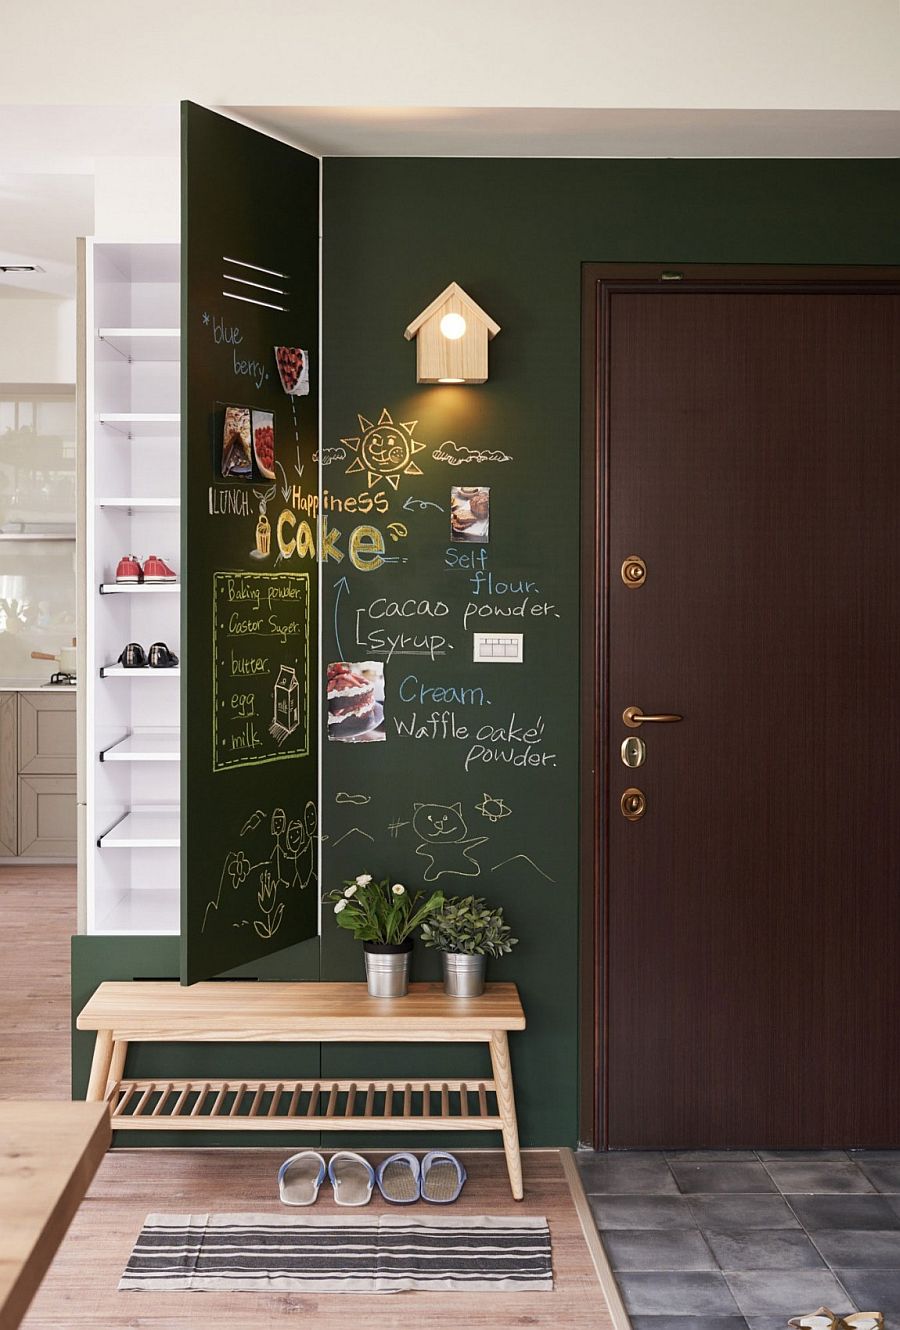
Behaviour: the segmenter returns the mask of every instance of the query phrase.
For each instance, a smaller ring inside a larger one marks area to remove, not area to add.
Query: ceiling
[[[75,238],[93,232],[94,182],[92,175],[9,173],[0,175],[0,264],[36,264],[45,270],[39,274],[0,274],[0,297],[31,298],[70,297],[75,295]]]

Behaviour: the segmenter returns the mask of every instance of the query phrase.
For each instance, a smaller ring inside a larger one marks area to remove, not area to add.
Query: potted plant
[[[421,905],[423,893],[411,893],[400,883],[391,883],[389,877],[375,883],[371,874],[364,873],[351,880],[346,880],[343,889],[334,889],[329,893],[338,925],[349,930],[364,946],[368,992],[373,997],[400,997],[408,992],[410,955],[413,944],[412,934],[427,916],[439,908],[443,900],[443,892],[437,891]]]
[[[509,953],[518,940],[511,936],[511,930],[504,920],[502,907],[488,908],[483,898],[470,896],[444,899],[439,908],[422,924],[421,937],[426,946],[443,952],[444,991],[450,996],[471,997],[480,996],[484,989],[486,960],[488,955],[495,958]]]

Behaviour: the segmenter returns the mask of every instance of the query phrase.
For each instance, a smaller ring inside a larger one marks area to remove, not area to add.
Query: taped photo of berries
[[[294,396],[304,396],[309,394],[309,359],[307,351],[297,348],[279,346],[275,348],[276,362],[283,389],[288,394]]]

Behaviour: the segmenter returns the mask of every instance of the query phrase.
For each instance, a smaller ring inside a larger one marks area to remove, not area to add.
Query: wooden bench
[[[112,1130],[299,1130],[306,1131],[373,1130],[501,1130],[513,1198],[522,1199],[522,1175],[507,1031],[525,1029],[525,1017],[515,984],[489,984],[477,999],[447,998],[440,984],[412,984],[407,997],[390,1000],[369,998],[364,984],[265,982],[200,983],[186,987],[174,982],[103,982],[78,1016],[77,1029],[97,1031],[87,1099],[110,1101]],[[493,1071],[492,1080],[334,1080],[266,1082],[186,1081],[128,1081],[124,1076],[128,1044],[141,1041],[170,1042],[487,1043]]]

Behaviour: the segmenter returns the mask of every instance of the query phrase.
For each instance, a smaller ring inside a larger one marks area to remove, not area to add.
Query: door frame
[[[900,267],[878,265],[842,265],[705,264],[672,261],[649,263],[582,263],[581,448],[580,841],[580,984],[578,1130],[579,1143],[601,1150],[608,1148],[608,1094],[607,1042],[608,1021],[608,821],[604,814],[609,805],[610,755],[604,720],[607,702],[610,563],[608,540],[608,490],[609,458],[607,384],[609,297],[613,291],[733,289],[829,289],[836,285],[867,288],[900,282]]]

